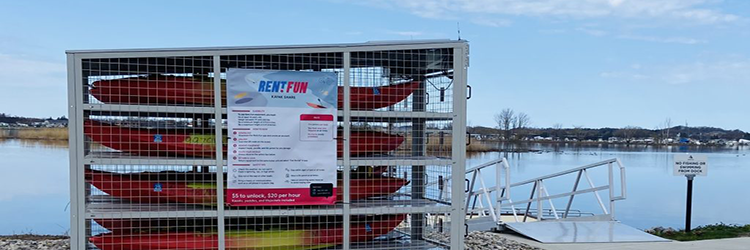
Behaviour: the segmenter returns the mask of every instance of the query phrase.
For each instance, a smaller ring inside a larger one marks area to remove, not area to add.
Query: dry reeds
[[[0,132],[0,138],[18,139],[41,140],[68,140],[68,128],[24,128],[22,129],[6,129]]]
[[[427,151],[436,152],[441,152],[450,153],[452,146],[452,139],[451,135],[447,134],[443,135],[442,142],[439,135],[435,134],[430,134],[427,139],[426,148]],[[480,143],[475,141],[465,147],[467,152],[485,152],[498,151],[491,147]],[[404,145],[411,145],[411,136],[407,136]]]

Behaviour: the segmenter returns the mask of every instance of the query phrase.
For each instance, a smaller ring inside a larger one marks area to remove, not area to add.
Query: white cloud
[[[604,72],[600,73],[600,77],[607,78],[617,78],[631,80],[639,80],[646,79],[650,78],[650,76],[634,72],[616,71],[611,71],[609,72]]]
[[[599,76],[605,78],[617,78],[625,80],[634,81],[646,80],[656,83],[679,84],[750,84],[750,59],[742,58],[731,58],[733,59],[711,61],[707,62],[701,61],[691,63],[675,65],[660,65],[648,67],[636,63],[637,67],[631,65],[631,69],[616,71],[609,71],[600,73]]]
[[[607,32],[602,30],[587,28],[577,28],[576,30],[587,34],[593,36],[599,37],[607,35]]]
[[[403,36],[411,36],[409,37],[416,36],[420,36],[424,35],[424,32],[418,31],[390,31],[387,33]]]
[[[566,33],[566,30],[564,29],[543,29],[538,31],[541,33],[548,34],[559,34]]]
[[[701,62],[697,62],[689,64],[680,65],[666,69],[660,77],[663,81],[672,84],[703,83],[713,84],[716,83],[722,83],[745,84],[750,83],[750,60],[744,60],[742,61],[735,61]]]
[[[481,18],[475,18],[471,20],[474,23],[480,25],[494,27],[506,27],[510,25],[511,21],[504,19],[496,19],[483,17]]]
[[[398,8],[403,8],[418,16],[429,18],[454,18],[459,15],[464,14],[535,16],[586,18],[612,18],[635,19],[669,19],[704,24],[723,23],[732,22],[743,19],[737,15],[729,14],[709,7],[719,1],[713,0],[411,0],[407,1],[395,0],[372,0],[368,2],[374,5]]]
[[[650,36],[628,35],[621,35],[616,38],[631,40],[646,41],[650,42],[669,43],[687,44],[690,45],[707,43],[707,41],[698,39],[683,37],[658,37]]]
[[[613,36],[618,39],[632,40],[649,42],[664,43],[670,43],[691,45],[702,44],[706,43],[709,41],[692,38],[684,37],[660,37],[654,36],[632,35],[620,35],[614,36],[614,33]],[[580,27],[575,29],[575,30],[586,34],[591,36],[600,37],[609,36],[609,32],[603,30],[585,27]]]

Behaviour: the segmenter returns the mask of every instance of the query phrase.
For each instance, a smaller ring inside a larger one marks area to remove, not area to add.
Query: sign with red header
[[[228,151],[227,204],[234,206],[276,206],[323,205],[335,203],[337,185],[336,142],[337,78],[335,73],[323,72],[274,71],[246,69],[230,69],[227,73],[228,132],[229,136]]]

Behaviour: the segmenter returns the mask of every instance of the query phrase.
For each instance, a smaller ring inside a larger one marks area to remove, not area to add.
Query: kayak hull
[[[90,93],[99,101],[111,104],[130,104],[151,105],[156,104],[179,105],[213,105],[214,101],[212,78],[184,77],[157,75],[142,77],[132,77],[108,80],[101,80],[94,82]],[[420,86],[418,81],[402,83],[378,87],[351,87],[351,110],[369,110],[387,107],[404,100]],[[339,109],[343,108],[343,87],[338,88],[338,105]],[[222,83],[222,100],[226,99],[226,85]]]
[[[333,225],[325,224],[309,225],[305,228],[282,230],[266,230],[262,231],[246,230],[227,230],[225,238],[226,249],[313,249],[334,246],[343,243],[343,226],[337,223]],[[193,250],[216,249],[218,245],[218,237],[216,233],[210,232],[158,232],[154,233],[107,233],[90,237],[89,241],[102,250],[150,250],[154,249],[165,250]],[[397,215],[382,215],[372,221],[352,223],[349,231],[351,242],[363,242],[372,240],[377,237],[386,234],[395,228],[407,217],[403,214]]]
[[[167,130],[127,128],[93,120],[85,120],[84,125],[84,134],[94,141],[107,147],[139,156],[180,156],[203,157],[211,158],[215,157],[214,135],[209,133],[192,133],[187,129],[177,129],[181,132],[176,132]],[[351,133],[350,154],[354,156],[385,154],[398,148],[404,141],[404,137],[380,132],[367,132],[357,131]],[[343,140],[337,140],[337,156],[341,157],[343,153]],[[222,150],[226,153],[226,143]]]
[[[123,174],[87,169],[85,173],[86,181],[98,189],[115,197],[141,203],[178,203],[208,205],[216,205],[217,200],[215,182],[215,174],[165,172],[167,173],[149,173]],[[395,192],[406,185],[408,181],[398,178],[379,176],[375,176],[368,178],[350,179],[350,199],[355,200],[388,195]],[[343,189],[337,188],[336,201],[343,201]],[[338,187],[344,186],[339,178]],[[188,177],[184,180],[177,180],[181,177]]]

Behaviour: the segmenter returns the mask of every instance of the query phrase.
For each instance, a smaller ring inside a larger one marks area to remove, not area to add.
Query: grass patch
[[[746,237],[750,236],[750,224],[745,226],[719,223],[720,224],[709,225],[698,227],[688,232],[681,230],[677,230],[670,228],[665,228],[659,227],[646,230],[646,232],[663,238],[680,241],[692,241],[699,240],[720,239],[727,238]]]
[[[68,128],[23,128],[21,129],[5,129],[0,132],[0,138],[17,139],[42,140],[68,140]]]

